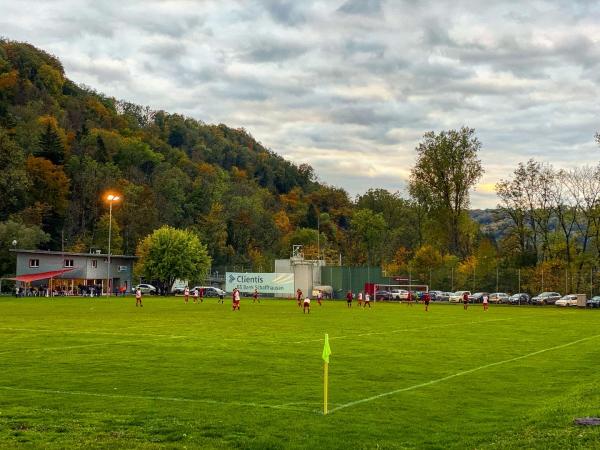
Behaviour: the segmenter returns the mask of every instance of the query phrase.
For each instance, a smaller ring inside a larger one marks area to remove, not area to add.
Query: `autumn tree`
[[[25,204],[27,190],[30,186],[30,182],[25,169],[25,156],[23,151],[8,135],[4,130],[0,128],[0,167],[2,167],[2,174],[0,177],[0,219],[5,218],[11,213],[20,209]]]
[[[441,224],[447,224],[447,238],[449,247],[452,252],[458,254],[464,253],[464,249],[461,243],[461,218],[465,213],[469,205],[470,198],[469,193],[483,174],[482,164],[478,156],[481,144],[475,135],[475,130],[464,127],[459,130],[443,131],[439,133],[429,132],[424,135],[424,139],[417,147],[417,161],[411,172],[409,186],[410,194],[420,203],[429,205]]]

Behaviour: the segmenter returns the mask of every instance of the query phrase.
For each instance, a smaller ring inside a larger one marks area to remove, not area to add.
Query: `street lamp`
[[[110,272],[111,266],[111,243],[112,221],[112,209],[113,203],[120,200],[121,198],[120,196],[113,194],[107,194],[106,199],[109,203],[109,224],[108,247],[108,259],[107,282],[107,296],[110,296],[111,286],[111,276]]]

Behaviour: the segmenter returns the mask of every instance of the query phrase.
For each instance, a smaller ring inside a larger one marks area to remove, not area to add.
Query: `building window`
[[[64,267],[74,267],[74,260],[72,259],[65,259],[64,262]]]
[[[124,272],[128,270],[128,266],[121,265],[118,267],[118,271],[120,272]]]
[[[29,267],[32,268],[38,268],[39,266],[39,259],[29,259]]]
[[[95,260],[91,260],[91,264],[92,268],[97,268],[97,260],[93,259]]]

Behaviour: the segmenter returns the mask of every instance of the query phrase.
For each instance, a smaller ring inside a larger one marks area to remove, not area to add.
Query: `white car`
[[[577,306],[577,296],[575,295],[565,295],[560,299],[555,302],[555,305],[565,307],[573,306]]]
[[[203,296],[206,297],[214,297],[225,296],[226,292],[216,287],[212,286],[196,286],[191,289],[190,290],[190,295],[192,295],[195,290],[198,289],[198,290],[203,292]]]
[[[463,302],[463,296],[465,292],[468,296],[472,295],[470,291],[457,291],[453,293],[452,293],[449,298],[449,302],[455,303],[459,303]]]
[[[408,290],[400,289],[392,289],[391,291],[391,295],[392,299],[397,300],[407,300],[408,298]]]
[[[496,292],[489,295],[489,302],[492,303],[508,303],[510,302],[510,298],[509,294],[500,292]]]
[[[139,288],[142,294],[149,294],[156,295],[157,291],[156,287],[152,285],[148,284],[140,284],[132,288],[132,292],[135,293],[138,288]]]

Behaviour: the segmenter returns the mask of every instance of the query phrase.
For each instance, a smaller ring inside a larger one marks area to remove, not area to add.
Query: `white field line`
[[[488,364],[464,371],[458,372],[448,376],[411,386],[387,392],[373,396],[351,402],[341,405],[330,410],[331,413],[343,409],[360,404],[376,400],[383,397],[432,385],[458,377],[489,368],[509,363],[534,356],[547,352],[560,349],[571,346],[600,337],[600,335],[596,335],[584,338],[568,343],[540,350],[516,357]]]
[[[97,330],[68,330],[46,329],[27,328],[5,327],[0,327],[0,330],[15,331],[22,331],[41,334],[51,333],[60,334],[87,334],[142,337],[187,338],[193,339],[196,336],[190,335],[150,334],[146,333],[130,333],[108,332]],[[420,331],[429,329],[442,328],[471,324],[479,324],[491,322],[506,321],[514,319],[513,318],[503,318],[477,321],[459,322],[422,327],[406,328],[388,331],[360,333],[338,336],[333,336],[329,338],[330,340],[339,339],[345,339],[376,335],[385,335],[403,332]],[[277,344],[301,344],[315,342],[322,342],[325,338],[321,338],[293,341],[273,340],[263,339],[259,336],[250,336],[242,338],[232,338],[224,337],[219,339],[223,341],[246,341],[254,339],[262,343]]]
[[[441,328],[471,324],[481,324],[491,322],[505,321],[512,320],[512,318],[502,318],[500,319],[496,319],[465,322],[455,322],[447,324],[432,325],[424,327],[406,328],[388,331],[374,332],[363,333],[329,337],[329,340],[338,339],[345,339],[357,337],[361,337],[375,335],[384,335],[396,333],[425,330],[430,329]],[[317,338],[319,339],[303,340],[293,342],[296,344],[324,341],[324,338]]]
[[[23,349],[15,351],[10,350],[0,352],[0,355],[9,354],[17,354],[25,352],[52,351],[57,351],[75,349],[82,348],[103,346],[124,344],[133,343],[146,343],[152,341],[162,340],[164,338],[158,338],[154,339],[134,340],[126,340],[107,342],[88,344],[74,345],[70,346],[54,347],[30,348]],[[171,336],[166,339],[179,339],[184,338],[184,336]]]
[[[223,401],[208,399],[181,398],[177,397],[152,396],[117,394],[97,393],[82,391],[70,391],[45,389],[22,388],[7,386],[0,386],[0,389],[8,391],[25,392],[48,394],[76,396],[83,396],[120,399],[159,401],[209,404],[222,405],[226,405],[261,408],[310,412],[307,408],[290,407],[293,403],[281,405],[275,405],[256,403],[251,402]]]
[[[92,334],[103,335],[126,336],[149,337],[165,337],[170,338],[175,337],[175,335],[167,334],[156,334],[134,333],[109,332],[98,330],[68,330],[48,329],[26,328],[4,327],[0,327],[0,330],[15,331],[22,331],[41,334],[53,333],[58,334],[66,334],[70,333],[75,334]],[[176,336],[180,338],[185,336]]]

